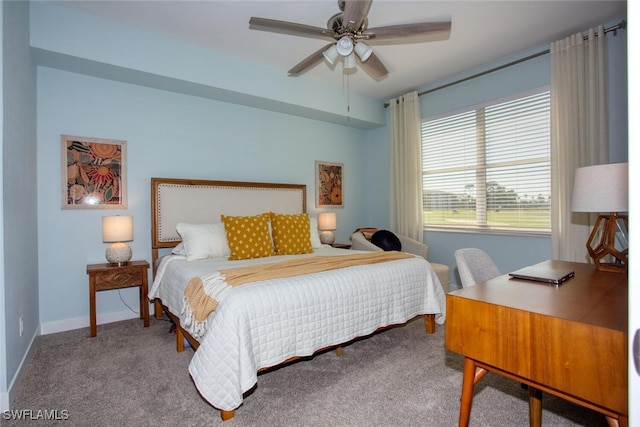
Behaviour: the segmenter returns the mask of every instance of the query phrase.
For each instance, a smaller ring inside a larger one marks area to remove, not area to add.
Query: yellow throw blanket
[[[244,284],[272,279],[296,276],[354,266],[379,263],[411,258],[415,258],[415,255],[393,251],[385,251],[341,256],[324,256],[299,258],[273,263],[221,270],[212,274],[204,276],[196,276],[190,280],[184,293],[183,319],[184,325],[198,339],[206,331],[208,315],[215,310],[220,302],[232,287]]]

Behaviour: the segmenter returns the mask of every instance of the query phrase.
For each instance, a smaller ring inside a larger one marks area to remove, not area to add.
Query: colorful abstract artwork
[[[342,163],[332,163],[320,161],[316,161],[316,208],[329,207],[343,207],[344,167]]]
[[[120,141],[62,135],[62,209],[126,209],[126,141]]]

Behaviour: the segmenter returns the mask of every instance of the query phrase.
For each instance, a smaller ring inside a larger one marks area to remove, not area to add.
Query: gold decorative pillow
[[[271,223],[273,239],[275,250],[277,255],[313,253],[313,249],[310,237],[310,221],[307,213],[297,214],[278,214],[271,212]]]
[[[225,231],[231,255],[229,256],[229,260],[236,260],[265,257],[274,255],[273,245],[269,231],[269,213],[265,213],[257,216],[229,216],[221,215],[221,220],[224,224]]]

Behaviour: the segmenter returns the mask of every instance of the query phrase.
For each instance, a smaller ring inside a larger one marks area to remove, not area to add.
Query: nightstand
[[[148,286],[148,274],[149,262],[142,260],[138,261],[131,261],[127,265],[117,266],[107,263],[87,265],[86,271],[89,276],[90,320],[90,337],[94,337],[97,335],[96,326],[96,291],[125,288],[136,286],[140,286],[140,318],[143,319],[145,328],[149,326],[149,308],[147,300]]]
[[[333,243],[329,246],[331,246],[335,248],[345,249],[349,249],[351,248],[351,244],[343,243]]]

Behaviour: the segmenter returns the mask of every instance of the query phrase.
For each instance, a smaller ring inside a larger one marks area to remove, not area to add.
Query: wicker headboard
[[[254,215],[270,211],[289,214],[306,212],[306,184],[286,184],[200,180],[161,178],[151,178],[152,224],[152,256],[154,263],[158,257],[158,249],[175,247],[181,240],[175,228],[178,223],[212,223],[220,221],[220,215]]]

